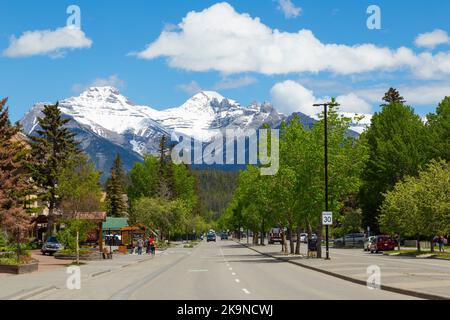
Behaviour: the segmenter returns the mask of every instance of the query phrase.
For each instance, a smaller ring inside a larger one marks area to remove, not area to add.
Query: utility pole
[[[324,107],[324,162],[325,184],[325,211],[328,212],[328,154],[328,107],[333,107],[341,105],[337,103],[333,97],[331,102],[324,103],[320,104],[314,104],[313,106],[317,107],[322,106]],[[328,260],[330,259],[329,254],[329,227],[330,226],[326,225],[326,259]],[[320,230],[322,230],[322,220],[321,218],[320,226]],[[321,236],[318,240],[320,247],[321,245]]]

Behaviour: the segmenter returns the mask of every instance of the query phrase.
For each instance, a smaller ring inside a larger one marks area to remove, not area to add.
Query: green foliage
[[[407,176],[404,180],[397,183],[393,189],[385,194],[385,199],[381,207],[381,214],[379,218],[381,229],[386,232],[393,234],[398,233],[407,236],[430,239],[434,236],[447,234],[450,229],[450,165],[443,160],[440,161],[432,160],[425,170],[421,171],[417,177]]]
[[[155,197],[158,189],[158,177],[159,163],[158,158],[150,155],[146,155],[144,159],[143,163],[136,163],[129,173],[130,181],[130,185],[128,189],[128,195],[131,201],[136,200],[142,197]]]
[[[230,202],[237,185],[238,173],[236,172],[228,172],[217,170],[199,170],[195,169],[190,172],[196,179],[195,191],[199,199],[199,206],[198,210],[205,220],[209,221],[218,219],[224,213]]]
[[[437,108],[436,113],[427,115],[428,142],[429,156],[430,159],[436,159],[440,158],[446,160],[448,163],[450,160],[450,97],[445,97],[442,101]]]
[[[185,226],[190,214],[189,206],[182,200],[177,200],[169,201],[159,198],[151,198],[143,197],[133,202],[131,218],[133,223],[139,223],[154,229],[160,228],[164,234],[168,234],[169,233],[173,235],[185,231],[184,226]]]
[[[383,194],[393,188],[396,183],[408,175],[417,175],[419,167],[427,162],[426,149],[427,144],[425,126],[419,116],[415,115],[412,108],[397,102],[384,105],[381,112],[374,114],[371,125],[361,139],[366,141],[369,148],[369,157],[362,176],[363,185],[360,191],[360,200],[363,211],[363,220],[364,226],[370,226],[375,233],[378,229],[377,217],[379,213],[379,208],[383,200]]]
[[[78,154],[74,154],[67,162],[59,177],[58,193],[61,199],[59,207],[64,211],[69,212],[94,212],[100,210],[101,202],[102,190],[100,182],[101,173],[95,170],[94,164],[88,158],[85,154],[80,153]]]
[[[251,166],[239,175],[238,186],[225,216],[221,220],[219,224],[234,228],[241,226],[256,231],[263,229],[267,230],[276,225],[294,230],[299,226],[309,231],[313,231],[319,225],[321,213],[324,209],[324,117],[311,128],[304,128],[297,116],[288,124],[282,124],[280,138],[280,167],[278,173],[273,176],[260,176],[260,168]],[[346,132],[349,127],[350,119],[340,116],[334,109],[330,107],[328,120],[329,190],[329,209],[336,212],[342,208],[344,199],[348,194],[356,192],[360,185],[360,175],[367,155],[366,148],[363,142],[347,136]]]
[[[64,222],[65,228],[61,230],[57,234],[57,238],[59,242],[63,245],[65,250],[69,253],[76,253],[77,244],[76,240],[77,230],[79,233],[79,242],[83,242],[87,240],[88,233],[94,229],[95,229],[95,225],[91,221],[83,220],[68,220]]]
[[[128,206],[124,197],[126,188],[125,185],[125,175],[124,171],[122,167],[122,162],[120,157],[117,153],[117,155],[112,166],[110,176],[106,183],[106,204],[108,216],[117,217],[122,217],[127,215]]]

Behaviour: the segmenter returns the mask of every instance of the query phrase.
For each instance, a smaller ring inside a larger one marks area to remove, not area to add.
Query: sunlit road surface
[[[286,299],[290,300],[327,299],[350,299],[354,300],[369,299],[413,299],[412,297],[385,291],[373,289],[346,281],[261,255],[234,242],[217,240],[217,242],[202,243],[193,249],[176,248],[168,250],[152,259],[82,281],[81,290],[69,290],[63,287],[33,297],[33,299],[75,299],[186,300],[213,300],[250,299],[265,300]]]

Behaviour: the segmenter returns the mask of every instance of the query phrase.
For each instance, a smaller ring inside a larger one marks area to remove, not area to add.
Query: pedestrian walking
[[[150,253],[151,253],[153,257],[155,255],[156,245],[156,240],[154,236],[155,235],[152,235],[149,240]]]
[[[139,238],[137,242],[138,251],[138,255],[142,255],[142,250],[144,243],[143,239],[141,238]]]
[[[444,246],[444,238],[443,236],[439,236],[438,242],[439,248],[439,252],[443,252],[445,251]]]

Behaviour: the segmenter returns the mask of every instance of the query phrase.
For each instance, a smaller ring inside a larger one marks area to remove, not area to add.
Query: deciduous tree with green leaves
[[[393,188],[396,183],[408,175],[413,176],[417,175],[420,166],[427,162],[427,144],[425,126],[420,117],[416,115],[411,107],[404,105],[395,98],[391,103],[382,106],[382,110],[373,116],[371,125],[361,138],[366,141],[369,149],[369,157],[362,175],[363,184],[359,194],[361,206],[363,210],[363,220],[364,226],[368,226],[375,232],[379,231],[378,219],[379,210],[384,198],[383,194]]]
[[[420,242],[421,238],[425,238],[431,241],[434,236],[447,234],[450,227],[450,165],[443,160],[438,161],[432,160],[427,166],[425,170],[421,171],[417,177],[407,176],[404,180],[397,183],[392,190],[385,194],[379,219],[381,229],[392,234],[402,234],[406,236],[414,237],[417,239],[418,251],[420,251]]]

